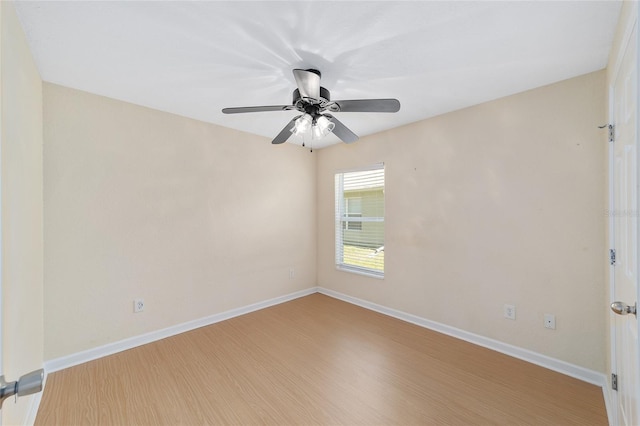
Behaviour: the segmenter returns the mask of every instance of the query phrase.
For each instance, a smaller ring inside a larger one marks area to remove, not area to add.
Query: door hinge
[[[610,142],[614,142],[615,134],[615,126],[611,124],[605,124],[607,125],[599,126],[600,129],[607,128],[608,130],[608,141]]]
[[[614,142],[615,136],[615,126],[610,124],[609,126],[608,124],[608,134],[609,142]]]
[[[617,374],[612,373],[611,376],[611,384],[612,390],[617,391],[618,389],[618,381]]]
[[[610,263],[611,265],[615,265],[616,263],[616,250],[614,249],[610,249]]]

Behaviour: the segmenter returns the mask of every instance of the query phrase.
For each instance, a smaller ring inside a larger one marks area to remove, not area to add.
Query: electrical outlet
[[[142,299],[134,299],[134,313],[139,313],[143,311],[144,309],[144,300]]]
[[[504,317],[508,319],[515,320],[516,318],[516,307],[513,305],[504,304]]]
[[[548,329],[556,329],[556,322],[555,315],[551,314],[544,314],[544,327]]]
[[[290,268],[289,271],[289,279],[292,280],[295,278],[295,270],[294,268]]]

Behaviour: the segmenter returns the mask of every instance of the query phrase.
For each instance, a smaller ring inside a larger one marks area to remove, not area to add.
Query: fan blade
[[[400,102],[396,99],[367,99],[365,100],[343,100],[335,101],[333,102],[339,106],[339,112],[382,112],[393,113],[399,111],[400,107]]]
[[[296,119],[297,120],[300,116],[300,115],[293,118],[281,131],[272,141],[272,144],[281,144],[287,141],[292,134],[290,130],[294,125]]]
[[[284,106],[263,106],[241,107],[237,107],[225,108],[221,111],[226,114],[246,113],[255,112],[278,111],[282,111],[294,109],[294,107],[289,105]]]
[[[307,98],[320,99],[320,75],[310,70],[294,69],[293,72],[299,91],[301,98]]]
[[[335,124],[332,132],[344,142],[347,143],[351,143],[356,141],[360,138],[349,129],[341,122],[333,116],[329,114],[324,114],[328,119]]]

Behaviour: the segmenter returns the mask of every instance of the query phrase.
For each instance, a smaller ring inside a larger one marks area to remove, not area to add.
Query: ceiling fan
[[[295,110],[304,113],[293,118],[273,140],[272,144],[282,144],[293,134],[303,134],[311,131],[313,139],[318,139],[327,135],[332,132],[345,143],[351,143],[358,140],[358,136],[332,115],[326,112],[382,112],[393,113],[400,110],[400,102],[396,99],[376,99],[331,101],[329,90],[320,86],[321,72],[314,69],[294,69],[293,74],[298,87],[293,92],[293,101],[291,105],[240,107],[225,108],[221,111],[226,114],[271,111],[284,111]]]

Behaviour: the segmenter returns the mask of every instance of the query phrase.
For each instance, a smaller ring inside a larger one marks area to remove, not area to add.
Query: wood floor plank
[[[482,425],[607,425],[607,420],[602,393],[600,388],[526,362],[319,294],[306,297],[192,331],[51,374],[48,379],[35,425],[183,425],[224,424],[242,425],[265,424],[331,424],[368,425],[375,424]]]

